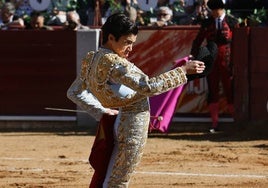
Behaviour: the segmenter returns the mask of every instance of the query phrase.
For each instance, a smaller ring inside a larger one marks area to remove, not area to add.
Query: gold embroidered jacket
[[[160,94],[174,88],[186,83],[187,79],[185,73],[181,68],[177,68],[154,77],[150,78],[132,63],[127,60],[108,50],[102,48],[97,52],[89,52],[82,63],[81,74],[81,79],[83,83],[83,89],[89,89],[105,108],[116,108],[123,107],[136,102],[149,96]]]
[[[136,102],[143,100],[150,96],[159,94],[184,84],[188,81],[184,72],[181,68],[177,68],[154,77],[150,78],[132,63],[109,50],[101,48],[96,52],[90,51],[83,60],[81,68],[81,73],[68,90],[67,95],[69,99],[70,99],[80,107],[86,111],[98,121],[107,108],[117,108],[131,106],[140,110],[142,110],[141,106],[134,107]]]

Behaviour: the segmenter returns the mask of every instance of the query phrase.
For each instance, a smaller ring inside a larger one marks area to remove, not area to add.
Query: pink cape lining
[[[164,93],[149,98],[150,102],[150,106],[151,110],[150,111],[151,115],[152,119],[151,117],[150,131],[155,130],[157,130],[164,133],[168,132],[168,129],[171,121],[173,117],[174,112],[176,108],[178,100],[182,92],[185,87],[185,84],[174,89]],[[183,58],[179,59],[176,60],[173,68],[172,69],[182,65],[187,61],[189,60],[188,56]],[[159,120],[160,115],[162,118],[162,120]]]

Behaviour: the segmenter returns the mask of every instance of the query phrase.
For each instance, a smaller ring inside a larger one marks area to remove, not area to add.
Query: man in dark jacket
[[[213,42],[216,43],[218,49],[216,58],[210,73],[209,73],[207,77],[208,87],[208,103],[211,117],[212,121],[212,125],[209,131],[213,133],[218,130],[218,119],[219,107],[220,83],[221,81],[227,100],[228,108],[229,112],[233,115],[234,111],[233,102],[232,73],[232,69],[230,59],[232,35],[232,30],[234,27],[238,27],[238,23],[236,19],[226,14],[225,9],[225,3],[221,0],[209,0],[207,5],[211,10],[211,16],[205,20],[201,23],[201,27],[192,45],[191,54],[195,57],[198,52],[199,48],[202,44],[206,38],[207,43]]]

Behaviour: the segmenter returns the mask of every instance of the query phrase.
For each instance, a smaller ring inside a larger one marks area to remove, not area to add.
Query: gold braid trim
[[[80,80],[83,82],[82,87],[85,90],[87,87],[86,80],[90,71],[91,64],[93,60],[94,56],[94,52],[92,51],[90,52],[88,52],[85,58],[83,58],[81,66]]]

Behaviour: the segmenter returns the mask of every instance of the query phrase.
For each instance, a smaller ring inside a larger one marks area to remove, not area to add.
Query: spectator
[[[139,9],[137,0],[123,0],[122,3],[122,4],[124,7],[124,12],[130,19],[131,20],[134,22],[137,22],[138,13]]]
[[[71,0],[64,0],[66,1],[58,0],[51,0],[51,2],[47,10],[47,12],[52,16],[48,19],[47,24],[47,25],[56,26],[64,26],[67,19],[66,15],[67,11],[72,11],[77,9],[77,4],[78,2]],[[79,1],[79,5],[82,5],[81,3],[81,1]],[[86,5],[84,4],[83,4],[84,7]]]
[[[65,29],[68,30],[89,30],[91,29],[87,26],[85,26],[81,24],[79,14],[75,11],[70,11],[68,12],[67,13],[67,20],[65,24]]]
[[[203,20],[199,31],[193,43],[191,53],[195,58],[199,48],[205,39],[209,43],[213,42],[217,44],[218,51],[217,56],[211,71],[207,76],[208,88],[208,101],[209,109],[212,121],[211,129],[210,127],[209,132],[213,133],[218,130],[219,99],[220,85],[219,87],[221,81],[227,100],[229,113],[230,112],[232,116],[234,112],[233,101],[232,74],[232,65],[230,61],[231,46],[232,36],[232,30],[234,27],[238,27],[238,21],[225,13],[225,5],[222,0],[208,0],[208,6],[211,10],[211,16],[207,19]]]
[[[14,4],[10,2],[6,2],[8,3],[4,3],[1,9],[1,11],[0,26],[1,30],[15,29],[19,29],[24,28],[24,23],[23,19],[19,18],[16,15],[15,17],[15,12],[16,10]]]
[[[147,25],[150,26],[154,26],[161,27],[165,26],[176,25],[172,22],[173,12],[169,7],[165,6],[161,6],[161,8],[160,6],[157,12],[157,21]]]
[[[143,14],[144,16],[144,11],[140,9],[137,10],[136,24],[139,26],[145,26],[146,25],[145,20]]]
[[[137,12],[136,8],[132,7],[134,6],[127,5],[125,8],[125,12],[124,10],[125,15],[129,17],[131,21],[136,22],[137,18]]]
[[[136,9],[139,9],[138,1],[136,0],[122,0],[122,5],[126,7],[129,6],[130,6]]]
[[[40,12],[37,12],[35,11],[31,13],[31,16],[30,23],[27,28],[27,29],[38,30],[53,30],[53,28],[49,26],[45,25],[45,19],[44,15]]]
[[[186,7],[185,0],[177,0],[175,1],[171,4],[171,5],[173,12],[174,16],[173,14],[173,19],[175,23],[179,25],[183,25],[190,24],[192,21],[191,15],[188,14],[186,10]]]
[[[47,22],[48,25],[55,26],[63,26],[65,24],[66,20],[66,12],[58,9],[56,8],[55,8],[50,12],[51,16]]]
[[[203,20],[208,18],[210,14],[210,10],[207,5],[208,0],[198,0],[195,4],[195,10],[192,17],[193,19],[193,24],[200,24],[202,21]]]

